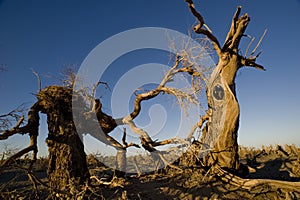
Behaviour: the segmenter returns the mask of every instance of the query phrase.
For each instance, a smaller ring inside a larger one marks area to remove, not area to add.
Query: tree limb
[[[9,130],[4,131],[3,134],[0,135],[0,140],[4,140],[17,133],[19,133],[20,127],[20,126],[23,122],[24,120],[24,116],[22,116],[17,123],[16,126]]]
[[[29,133],[30,139],[30,143],[28,147],[20,151],[9,158],[5,161],[1,167],[3,167],[11,163],[17,158],[22,156],[30,151],[33,151],[33,161],[37,160],[36,159],[38,149],[37,148],[37,140],[39,125],[39,115],[40,107],[39,102],[36,102],[31,108],[28,113],[28,122],[26,126],[20,127],[24,119],[24,117],[21,118],[16,125],[16,126],[9,130],[4,131],[4,133],[0,136],[0,140],[6,139],[11,136],[17,133],[26,134],[24,133]],[[32,165],[33,164],[29,165],[32,166]]]
[[[14,120],[18,122],[23,116],[24,112],[26,109],[24,105],[26,104],[21,104],[21,105],[17,107],[17,108],[13,110],[8,113],[0,115],[0,127],[1,129],[5,129],[9,128],[9,127],[11,124],[12,118],[14,118]]]
[[[201,129],[204,123],[205,122],[209,119],[210,115],[209,116],[209,111],[207,111],[205,115],[200,118],[200,119],[193,127],[190,131],[189,136],[188,134],[188,138],[192,138],[193,135],[197,128],[200,128]]]
[[[225,42],[222,48],[222,51],[225,52],[229,49],[233,50],[236,52],[238,51],[238,47],[241,39],[247,27],[250,20],[249,16],[246,14],[245,14],[239,18],[239,15],[241,10],[241,6],[239,6],[232,20],[232,22],[230,30],[227,35]]]
[[[196,18],[198,20],[199,24],[194,27],[194,29],[195,33],[202,34],[208,37],[211,41],[212,42],[217,53],[219,55],[221,54],[221,50],[220,45],[217,39],[212,33],[212,32],[209,28],[205,23],[203,18],[200,13],[196,10],[194,4],[192,0],[185,0],[188,4],[188,6],[191,12]],[[203,25],[205,28],[207,29],[203,29]]]
[[[38,83],[38,93],[41,89],[41,80],[39,75],[32,67],[31,69],[32,73],[36,76]]]
[[[263,66],[256,63],[256,58],[243,58],[245,57],[241,58],[241,63],[240,61],[241,67],[245,66],[252,67],[256,68],[260,70],[266,71],[266,70]]]
[[[227,35],[225,41],[224,46],[223,44],[223,48],[225,48],[227,42],[231,40],[232,37],[233,39],[233,35],[234,35],[237,28],[236,29],[237,24],[236,24],[238,20],[238,18],[240,14],[241,10],[241,6],[238,6],[236,11],[233,17],[230,30]],[[229,45],[228,43],[227,45]]]
[[[163,79],[157,88],[148,92],[140,94],[137,95],[134,104],[134,110],[127,116],[123,118],[122,119],[123,122],[126,121],[135,119],[139,114],[141,110],[141,103],[142,101],[151,99],[155,97],[161,93],[162,91],[162,87],[164,87],[166,83],[170,81],[174,76],[175,74],[174,72],[177,67],[178,67],[181,60],[178,55],[177,57],[176,55],[176,60],[174,66],[168,71]]]
[[[267,32],[267,29],[265,29],[265,30],[259,41],[253,50],[250,55],[250,58],[254,55],[257,49],[260,45],[263,39]],[[256,56],[255,55],[256,59],[258,57],[260,53]]]
[[[195,16],[199,23],[198,28],[201,29],[204,23],[204,20],[200,13],[198,12],[197,11],[195,8],[194,4],[192,0],[185,0],[188,4],[188,6],[192,14]]]
[[[247,46],[244,56],[245,58],[247,56],[249,49],[254,41],[255,39],[255,37],[248,36],[246,37],[249,37],[251,40]]]
[[[126,128],[124,128],[123,130],[123,134],[122,141],[124,150],[125,149],[132,146],[139,148],[140,148],[140,146],[136,144],[132,143],[127,144],[129,143],[126,142]]]

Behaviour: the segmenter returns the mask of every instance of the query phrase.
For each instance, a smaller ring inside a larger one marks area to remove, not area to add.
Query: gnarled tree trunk
[[[237,133],[239,126],[239,112],[240,114],[239,105],[236,97],[235,84],[235,78],[238,67],[237,54],[224,53],[228,54],[221,58],[211,78],[207,88],[208,105],[210,110],[211,116],[208,124],[208,133],[204,139],[204,143],[209,144],[212,151],[205,157],[204,162],[205,166],[209,166],[216,162],[222,167],[230,169],[239,169],[238,158],[238,154]]]
[[[84,146],[75,128],[72,113],[72,90],[63,87],[55,86],[50,86],[39,92],[38,97],[39,104],[43,113],[47,114],[47,120],[49,133],[46,141],[49,149],[49,161],[47,175],[48,173],[49,184],[52,189],[56,189],[69,191],[74,194],[76,190],[76,187],[81,185],[87,181],[89,177],[89,174],[87,166],[86,157],[84,150]]]

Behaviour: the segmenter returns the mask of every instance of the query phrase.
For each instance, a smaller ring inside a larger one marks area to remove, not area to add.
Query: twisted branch
[[[206,25],[202,16],[195,8],[194,4],[192,0],[185,0],[188,4],[188,6],[191,12],[196,18],[198,20],[199,24],[194,27],[194,29],[195,33],[202,34],[206,36],[210,39],[213,44],[216,51],[218,55],[221,55],[221,50],[220,45],[217,39],[212,33],[212,32],[207,25]],[[203,29],[203,25],[205,28],[207,29]]]

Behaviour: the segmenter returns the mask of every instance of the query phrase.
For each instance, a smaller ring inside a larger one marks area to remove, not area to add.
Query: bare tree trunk
[[[204,158],[204,163],[207,167],[217,162],[222,167],[235,170],[239,168],[238,155],[237,133],[239,126],[239,112],[240,114],[239,105],[236,97],[235,84],[235,78],[238,67],[237,55],[233,54],[220,60],[211,78],[207,88],[208,105],[211,113],[210,121],[208,123],[208,133],[204,139],[204,144],[209,144],[212,151]]]
[[[52,189],[66,190],[75,193],[76,187],[81,185],[90,178],[87,166],[86,157],[84,150],[84,146],[75,128],[72,113],[72,90],[63,87],[55,86],[50,86],[39,92],[38,97],[39,103],[42,108],[41,111],[47,114],[47,119],[49,134],[48,133],[47,143],[49,151],[49,161],[47,175],[48,173],[49,184]]]
[[[203,18],[199,12],[195,8],[192,0],[186,0],[192,14],[196,17],[199,22],[194,28],[195,33],[206,35],[212,42],[219,58],[219,61],[217,66],[213,72],[207,86],[208,114],[208,122],[203,130],[205,130],[201,141],[205,144],[203,148],[212,150],[204,157],[203,161],[204,165],[209,167],[217,164],[221,167],[236,171],[239,167],[238,152],[237,134],[239,126],[239,118],[240,110],[236,95],[236,89],[235,80],[237,71],[244,66],[249,66],[264,70],[264,68],[260,65],[256,64],[256,58],[259,56],[253,56],[257,47],[253,51],[248,58],[239,54],[239,45],[241,38],[242,38],[250,20],[249,16],[245,14],[239,17],[241,9],[239,6],[232,20],[231,28],[228,33],[223,47],[221,47],[217,39],[205,23]],[[201,118],[200,126],[204,125]]]

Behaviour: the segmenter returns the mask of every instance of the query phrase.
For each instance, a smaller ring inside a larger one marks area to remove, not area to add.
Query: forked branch
[[[244,16],[239,17],[239,15],[241,11],[241,6],[239,6],[236,11],[232,20],[231,28],[230,29],[228,33],[224,44],[222,48],[222,51],[225,52],[229,50],[231,50],[237,53],[240,41],[243,36],[246,29],[250,20],[249,16],[246,14],[242,15]]]

